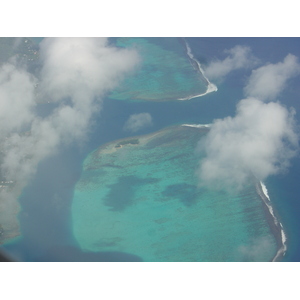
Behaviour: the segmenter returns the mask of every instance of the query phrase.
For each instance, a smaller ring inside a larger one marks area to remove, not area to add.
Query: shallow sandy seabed
[[[183,126],[174,126],[149,135],[120,140],[104,145],[89,155],[85,161],[82,175],[75,189],[72,207],[73,233],[82,249],[86,251],[118,251],[136,255],[147,261],[271,261],[277,250],[276,240],[267,221],[263,203],[255,188],[255,182],[246,187],[244,191],[237,195],[231,195],[225,192],[211,191],[199,186],[195,172],[198,166],[199,154],[195,153],[195,146],[208,129]],[[132,139],[134,144],[129,143]]]

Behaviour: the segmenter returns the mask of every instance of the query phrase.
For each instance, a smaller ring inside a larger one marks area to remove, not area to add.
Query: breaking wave
[[[207,86],[207,91],[201,94],[188,96],[188,97],[176,99],[179,100],[191,100],[189,99],[200,97],[212,92],[214,92],[218,90],[217,86],[209,81],[209,80],[205,75],[203,69],[201,68],[201,64],[197,61],[192,53],[191,49],[185,39],[182,40],[184,40],[187,52],[187,54],[189,57],[192,65],[196,71],[200,73]]]
[[[275,256],[272,261],[274,262],[277,261],[280,256],[284,256],[286,252],[287,248],[286,242],[287,240],[286,235],[284,231],[282,223],[278,221],[277,217],[275,216],[274,212],[269,195],[268,196],[268,191],[265,185],[261,180],[260,183],[260,189],[258,189],[258,192],[268,209],[273,218],[275,226],[280,230],[281,240],[281,246],[278,250]],[[262,197],[261,193],[262,191],[263,195]]]

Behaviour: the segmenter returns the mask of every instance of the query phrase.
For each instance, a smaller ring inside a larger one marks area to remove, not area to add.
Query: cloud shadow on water
[[[135,200],[134,196],[137,189],[143,185],[156,183],[160,179],[152,178],[138,178],[140,177],[129,175],[131,176],[123,176],[118,178],[118,182],[109,186],[111,190],[104,200],[104,205],[111,207],[111,211],[123,211],[129,206],[133,204]]]
[[[112,251],[102,252],[85,252],[81,250],[71,246],[60,246],[58,247],[54,247],[49,249],[46,254],[38,258],[37,257],[37,261],[44,262],[42,261],[53,262],[139,262],[144,261],[140,257],[132,254],[121,252]]]
[[[194,185],[189,184],[185,183],[180,183],[178,184],[170,185],[166,187],[166,189],[161,193],[165,197],[176,198],[183,204],[188,207],[193,205],[196,203],[198,195],[202,192]]]

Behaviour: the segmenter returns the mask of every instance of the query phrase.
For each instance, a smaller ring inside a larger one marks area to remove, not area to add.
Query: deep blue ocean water
[[[3,246],[15,259],[27,261],[103,261],[107,260],[138,261],[142,259],[132,255],[120,253],[85,253],[81,251],[71,234],[70,205],[72,200],[74,187],[81,174],[82,161],[87,155],[101,144],[129,136],[121,129],[131,113],[149,112],[152,116],[154,125],[150,128],[139,132],[139,134],[146,134],[173,124],[186,123],[210,123],[216,118],[221,118],[234,115],[237,102],[243,98],[242,88],[249,73],[248,71],[235,71],[218,85],[218,92],[183,102],[176,101],[162,102],[128,102],[109,99],[105,99],[103,108],[90,133],[90,141],[82,147],[73,146],[62,150],[60,154],[49,158],[40,164],[36,176],[23,192],[20,201],[22,208],[19,218],[21,226],[22,237]],[[286,230],[288,240],[288,250],[284,260],[291,261],[300,261],[300,206],[298,197],[300,190],[298,183],[300,168],[300,158],[298,157],[292,161],[292,165],[287,174],[269,178],[266,183],[270,196]],[[222,51],[233,47],[238,44],[250,46],[256,56],[265,61],[276,63],[282,60],[289,52],[300,57],[300,39],[250,38],[187,38],[189,44],[195,57],[204,65],[213,58],[222,58]],[[300,112],[299,96],[300,92],[299,78],[292,79],[279,100],[288,107],[292,106]],[[299,115],[296,116],[300,125]]]

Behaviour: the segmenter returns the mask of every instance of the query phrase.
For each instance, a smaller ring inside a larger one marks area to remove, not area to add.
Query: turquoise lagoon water
[[[276,242],[268,224],[261,199],[258,195],[253,184],[249,185],[243,192],[237,195],[231,195],[223,192],[211,191],[199,187],[195,173],[198,166],[199,154],[195,153],[196,145],[207,129],[177,126],[148,135],[120,140],[106,144],[93,152],[85,159],[82,175],[75,188],[72,206],[73,233],[82,250],[97,252],[115,251],[128,253],[139,256],[145,261],[269,261],[275,256],[277,249]]]
[[[197,95],[205,93],[206,89],[206,83],[203,77],[199,72],[196,66],[190,60],[186,53],[184,41],[176,38],[119,38],[116,42],[117,47],[134,48],[139,52],[141,59],[141,63],[137,70],[132,75],[127,77],[124,81],[109,97],[113,99],[132,101],[144,100],[151,101],[161,101],[174,100],[189,96]]]

